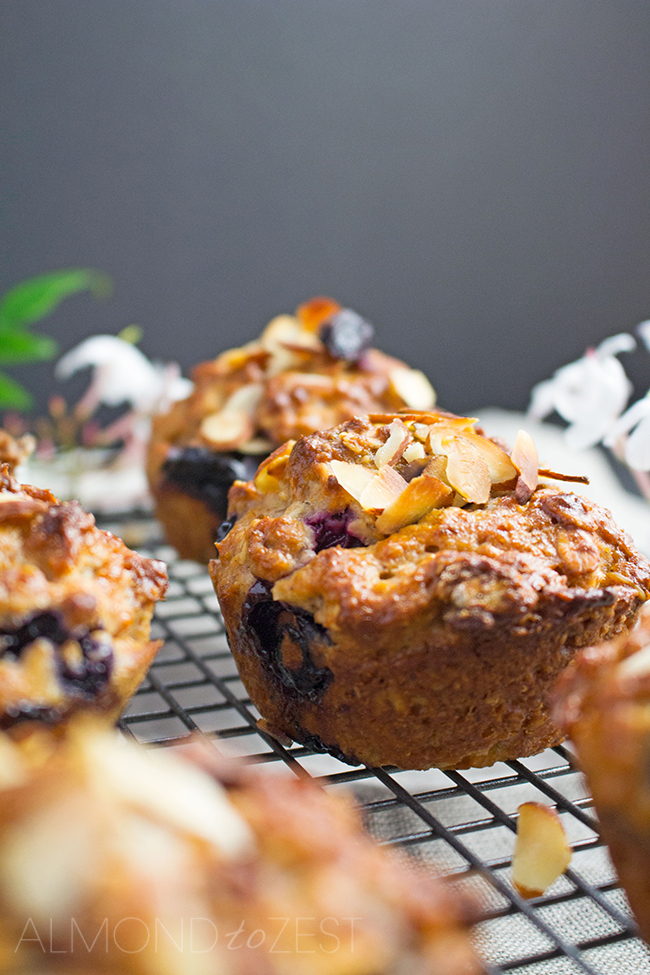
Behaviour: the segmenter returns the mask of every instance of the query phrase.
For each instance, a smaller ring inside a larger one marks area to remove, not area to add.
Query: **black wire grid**
[[[253,761],[268,773],[306,772],[327,788],[352,790],[361,808],[369,832],[382,843],[391,845],[448,876],[452,882],[470,890],[484,910],[484,920],[477,926],[475,942],[492,975],[509,972],[530,975],[639,975],[650,974],[650,952],[639,939],[623,892],[619,887],[606,849],[598,834],[594,812],[581,775],[571,767],[569,751],[560,746],[532,759],[510,762],[479,770],[407,772],[386,768],[350,767],[298,744],[287,748],[257,728],[258,713],[248,698],[227,645],[224,627],[206,567],[179,559],[173,549],[162,543],[153,520],[125,518],[118,524],[103,524],[145,554],[166,561],[169,567],[170,584],[166,602],[157,605],[151,637],[166,641],[121,723],[123,733],[148,746],[177,744],[194,732],[216,743],[221,750]],[[531,799],[543,802],[558,810],[574,852],[570,868],[541,898],[525,902],[512,887],[510,873],[518,805]]]

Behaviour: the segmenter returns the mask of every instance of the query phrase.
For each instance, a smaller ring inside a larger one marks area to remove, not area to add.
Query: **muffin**
[[[535,445],[522,431],[511,454],[473,430],[474,419],[437,414],[371,415],[285,445],[263,463],[253,481],[231,488],[229,519],[233,526],[220,543],[210,569],[241,678],[268,727],[316,749],[325,749],[346,762],[411,768],[463,768],[534,754],[564,738],[549,712],[548,692],[579,648],[628,630],[650,592],[650,566],[603,508],[572,493],[539,483]]]
[[[469,944],[468,930],[474,909],[449,886],[388,853],[363,834],[351,801],[327,793],[308,780],[273,776],[223,761],[197,748],[192,762],[162,750],[152,754],[91,729],[73,726],[68,742],[54,742],[44,734],[21,749],[0,737],[0,970],[25,975],[42,971],[44,958],[39,939],[48,946],[47,971],[139,975],[393,975],[476,975],[481,969]]]
[[[404,408],[428,409],[434,405],[435,394],[424,374],[370,347],[373,327],[356,313],[327,298],[315,298],[298,308],[295,316],[283,315],[273,318],[258,340],[223,354],[194,368],[194,393],[154,420],[146,468],[158,515],[169,540],[183,557],[205,562],[214,556],[214,543],[220,523],[226,517],[228,489],[235,479],[249,480],[262,460],[287,440],[339,424],[357,414]]]
[[[650,764],[650,614],[645,606],[638,624],[629,635],[584,651],[574,667],[570,668],[557,687],[555,717],[569,735],[575,747],[579,764],[585,774],[597,810],[602,836],[609,846],[613,861],[645,940],[650,942],[650,782],[647,775]]]
[[[0,471],[0,729],[11,729],[32,718],[56,724],[79,710],[92,710],[110,721],[116,718],[141,682],[159,645],[148,640],[154,602],[165,594],[167,579],[164,563],[140,557],[109,532],[97,530],[93,517],[76,502],[61,503],[48,491],[17,483],[6,465]]]

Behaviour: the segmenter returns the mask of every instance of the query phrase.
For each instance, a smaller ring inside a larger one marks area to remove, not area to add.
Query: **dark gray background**
[[[113,275],[116,295],[104,304],[84,296],[70,299],[44,326],[67,348],[92,331],[116,332],[131,321],[144,326],[146,353],[190,365],[255,336],[268,318],[316,293],[331,294],[368,316],[378,327],[378,344],[428,371],[445,406],[460,411],[486,403],[524,408],[531,385],[606,335],[650,317],[650,3],[618,0],[56,0],[5,1],[0,16],[0,90],[2,94],[2,289],[26,276],[63,266],[92,265]],[[51,387],[51,364],[12,371],[43,394]],[[650,382],[650,357],[639,354],[635,366],[643,393]]]

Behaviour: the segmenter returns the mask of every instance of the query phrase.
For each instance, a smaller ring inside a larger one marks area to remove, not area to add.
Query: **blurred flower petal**
[[[646,347],[650,352],[650,320],[645,320],[638,325],[636,329],[637,334],[640,336]]]
[[[624,352],[632,352],[636,347],[636,342],[632,335],[628,333],[619,333],[615,335],[607,338],[596,348],[595,352],[598,357],[611,357]]]
[[[638,424],[629,437],[625,446],[625,461],[633,470],[642,471],[646,471],[650,470],[650,415],[646,415]]]
[[[603,442],[605,446],[612,447],[620,437],[629,432],[637,423],[650,414],[650,393],[632,405],[616,422],[612,427]]]
[[[531,418],[540,419],[554,410],[571,425],[566,432],[567,443],[577,450],[596,445],[608,433],[627,403],[632,387],[623,367],[613,353],[630,350],[635,347],[634,339],[625,332],[605,340],[596,350],[590,350],[580,359],[557,370],[552,379],[537,385],[533,389],[529,411]]]

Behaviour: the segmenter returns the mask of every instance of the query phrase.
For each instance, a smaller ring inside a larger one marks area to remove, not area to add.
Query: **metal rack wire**
[[[582,777],[572,767],[568,751],[561,746],[533,758],[476,770],[403,772],[393,769],[352,768],[327,755],[317,754],[300,745],[286,747],[257,728],[259,715],[246,694],[228,648],[217,602],[205,567],[178,559],[173,549],[161,543],[156,524],[151,519],[130,517],[104,525],[146,554],[168,562],[171,582],[166,602],[157,606],[152,635],[166,642],[121,723],[123,733],[149,746],[173,746],[192,733],[200,733],[223,750],[257,763],[269,774],[305,771],[328,789],[352,789],[362,810],[368,830],[381,841],[449,876],[452,882],[471,890],[483,908],[485,918],[476,930],[476,944],[491,974],[544,975],[639,975],[650,974],[650,952],[638,937],[624,894],[618,886]],[[535,799],[557,808],[575,852],[570,869],[539,899],[524,901],[509,882],[518,805]]]

